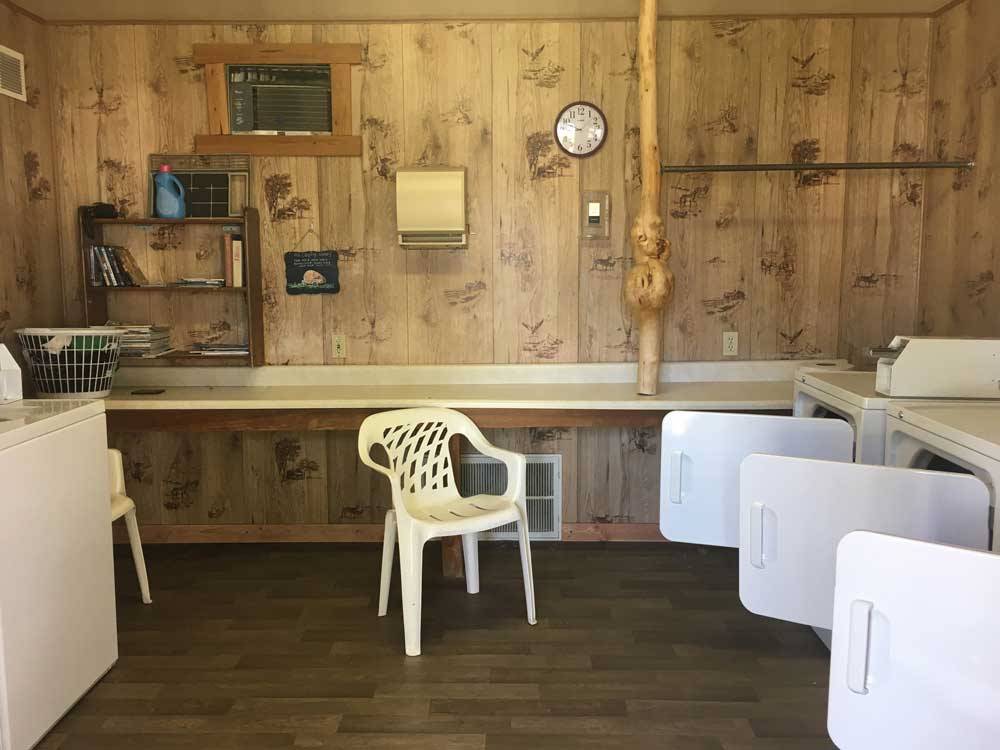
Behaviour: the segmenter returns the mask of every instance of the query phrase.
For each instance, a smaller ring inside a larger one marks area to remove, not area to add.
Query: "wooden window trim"
[[[195,153],[247,153],[258,156],[360,156],[362,152],[361,136],[352,134],[352,65],[361,64],[361,44],[194,44],[193,50],[194,63],[204,65],[208,116],[208,134],[195,136]],[[230,126],[226,64],[330,64],[332,135],[286,136],[232,134]]]
[[[229,64],[327,64],[331,65],[342,64],[362,64],[362,49],[360,44],[231,44],[209,43],[193,45],[193,60],[195,64],[207,65],[216,63]]]

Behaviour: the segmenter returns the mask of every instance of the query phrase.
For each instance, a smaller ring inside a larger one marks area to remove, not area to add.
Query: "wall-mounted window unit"
[[[25,67],[23,54],[0,45],[0,94],[22,101],[27,101],[25,77]]]
[[[230,127],[232,133],[308,135],[313,134],[332,134],[331,82],[329,65],[228,65]]]
[[[355,123],[352,111],[352,66],[361,65],[361,44],[226,44],[208,43],[193,45],[193,61],[204,66],[208,116],[208,133],[195,135],[195,151],[200,154],[246,153],[255,156],[360,156],[362,152],[361,136],[354,134]]]

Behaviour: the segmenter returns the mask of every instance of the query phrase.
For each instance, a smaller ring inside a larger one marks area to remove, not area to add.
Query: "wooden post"
[[[444,577],[460,579],[464,577],[464,565],[463,550],[460,536],[441,538],[442,552],[442,570]],[[457,488],[460,488],[460,476],[461,466],[460,462],[461,446],[461,439],[458,435],[450,437],[449,450],[454,479]]]
[[[626,280],[625,299],[632,309],[637,323],[639,352],[637,392],[644,395],[656,395],[658,386],[662,340],[662,310],[672,295],[674,280],[666,262],[670,256],[670,245],[665,236],[665,228],[660,212],[661,163],[658,141],[658,118],[656,73],[657,19],[657,0],[640,0],[640,9],[637,46],[639,77],[639,126],[641,185],[640,206],[631,230],[633,250],[633,265]]]

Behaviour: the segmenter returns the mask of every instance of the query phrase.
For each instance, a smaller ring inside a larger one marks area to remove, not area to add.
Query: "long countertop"
[[[384,409],[426,406],[473,409],[706,410],[784,410],[792,407],[793,385],[790,379],[786,381],[727,381],[663,383],[659,394],[652,396],[638,396],[632,383],[463,384],[436,385],[306,386],[132,387],[114,390],[106,401],[106,410],[185,410],[342,409],[359,408]]]

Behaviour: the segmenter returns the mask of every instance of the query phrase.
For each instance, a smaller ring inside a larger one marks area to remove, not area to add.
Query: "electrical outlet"
[[[334,334],[332,339],[333,343],[333,359],[345,359],[347,356],[347,345],[346,336],[343,334]]]
[[[725,357],[734,357],[739,355],[739,347],[738,332],[734,332],[723,332],[722,337],[722,355]]]

